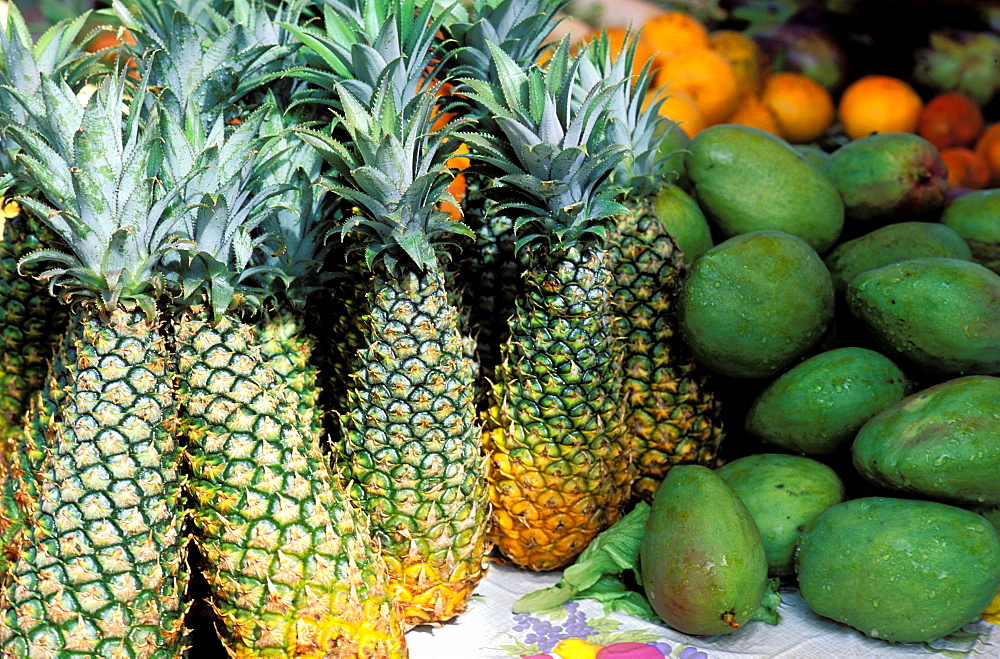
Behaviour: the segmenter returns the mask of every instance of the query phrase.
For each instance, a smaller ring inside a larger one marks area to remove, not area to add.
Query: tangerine
[[[760,94],[764,77],[764,62],[762,52],[759,45],[744,33],[738,30],[724,29],[714,31],[709,34],[709,46],[729,61],[732,66],[737,79],[739,89],[741,94]]]
[[[652,48],[659,52],[661,56],[692,48],[701,48],[708,47],[709,43],[708,30],[698,19],[681,11],[667,11],[648,20],[643,24],[641,36]]]
[[[917,134],[924,138],[940,149],[953,146],[967,147],[973,144],[982,132],[985,126],[983,114],[979,106],[968,97],[959,92],[947,92],[938,95],[929,100],[923,108],[918,121]]]
[[[990,181],[989,185],[995,187],[1000,187],[1000,123],[994,123],[985,129],[975,144],[974,151],[985,160],[990,171]]]
[[[767,78],[761,97],[762,103],[775,115],[781,136],[790,143],[797,144],[809,143],[820,137],[832,124],[835,112],[833,100],[829,92],[821,85],[814,80],[802,74],[791,72],[777,72]]]
[[[465,174],[459,173],[454,176],[447,189],[454,199],[460,204],[463,200],[467,192],[467,182]],[[441,201],[439,204],[439,209],[448,214],[452,221],[462,221],[463,213],[459,206],[447,201]]]
[[[662,92],[664,99],[658,110],[658,114],[674,121],[689,138],[693,138],[697,133],[707,127],[706,121],[691,96],[680,90],[667,89]]]
[[[679,91],[686,93],[691,98],[703,117],[707,125],[719,123],[727,119],[736,108],[739,98],[738,82],[732,66],[722,55],[707,47],[693,47],[673,53],[664,59],[655,77],[656,86],[669,85],[668,93],[673,94]]]
[[[760,97],[752,94],[742,96],[733,114],[727,119],[727,123],[737,124],[757,128],[783,138],[776,116],[763,102]]]
[[[875,133],[903,132],[915,133],[923,104],[922,100],[915,90],[904,80],[892,76],[872,74],[860,78],[851,83],[844,91],[840,99],[837,112],[845,133],[852,140]]]
[[[962,188],[976,190],[984,189],[989,185],[991,174],[989,166],[984,158],[972,150],[966,147],[953,147],[942,148],[939,153],[947,168],[947,179],[949,188]]]

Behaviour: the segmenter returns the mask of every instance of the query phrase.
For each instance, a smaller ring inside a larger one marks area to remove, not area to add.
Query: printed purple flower
[[[692,647],[687,647],[679,654],[679,659],[708,659],[707,653],[700,651],[696,648]]]
[[[667,643],[659,641],[654,641],[647,644],[657,649],[664,657],[668,657],[672,651],[672,646]]]

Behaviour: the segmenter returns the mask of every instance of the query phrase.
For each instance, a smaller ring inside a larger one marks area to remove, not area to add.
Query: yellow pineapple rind
[[[515,564],[534,570],[554,570],[571,562],[596,535],[619,519],[628,498],[631,470],[627,448],[621,394],[621,354],[614,336],[607,255],[600,249],[576,247],[544,270],[528,272],[525,297],[520,301],[493,391],[493,403],[487,415],[484,442],[489,458],[488,479],[494,519],[493,540],[502,553]]]

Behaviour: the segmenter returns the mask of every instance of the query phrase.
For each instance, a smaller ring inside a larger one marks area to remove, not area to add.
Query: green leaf
[[[575,562],[564,571],[560,580],[553,586],[527,594],[516,601],[513,607],[513,613],[528,613],[554,607],[581,596],[582,592],[595,586],[606,575],[617,575],[626,570],[638,571],[638,556],[650,511],[650,505],[640,501],[634,509],[613,525],[596,536],[577,558]]]
[[[778,591],[780,580],[772,577],[769,581],[758,610],[751,617],[751,619],[765,622],[771,625],[775,625],[779,624],[781,617],[778,612],[778,608],[782,601]]]

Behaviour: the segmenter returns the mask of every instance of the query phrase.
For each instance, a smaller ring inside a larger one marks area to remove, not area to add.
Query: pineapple
[[[517,258],[512,217],[487,211],[490,203],[482,192],[486,184],[479,173],[467,171],[468,189],[463,205],[466,221],[475,233],[475,239],[463,252],[456,266],[464,295],[464,304],[469,310],[470,324],[476,339],[477,357],[480,367],[479,406],[484,409],[489,403],[489,384],[495,380],[495,368],[501,359],[500,348],[509,335],[508,320],[514,315],[516,299],[523,294],[524,265]],[[547,38],[556,22],[556,12],[563,3],[556,0],[501,0],[494,2],[476,0],[467,20],[445,22],[445,37],[456,42],[455,57],[447,63],[449,76],[473,78],[498,84],[487,42],[493,42],[523,69],[537,61]],[[475,122],[484,108],[469,107],[466,115]],[[462,88],[460,84],[455,91],[461,97]]]
[[[144,94],[134,94],[123,117],[124,80],[109,76],[84,109],[67,83],[42,75],[39,96],[11,91],[30,117],[30,127],[6,115],[7,134],[21,146],[16,173],[46,199],[23,198],[18,201],[50,225],[72,252],[45,250],[29,255],[21,264],[45,261],[55,264],[42,275],[74,305],[69,324],[46,388],[52,397],[28,423],[29,434],[41,433],[38,456],[29,456],[38,470],[35,493],[9,574],[0,593],[0,652],[5,656],[96,656],[173,657],[184,650],[185,540],[180,449],[176,439],[177,402],[172,385],[171,363],[156,302],[163,283],[155,265],[169,249],[169,195],[156,185],[161,160],[158,124],[149,115]]]
[[[615,335],[611,262],[605,243],[610,218],[628,210],[611,199],[617,192],[607,184],[609,173],[627,153],[624,146],[604,140],[608,95],[623,81],[601,80],[580,101],[574,98],[580,59],[569,55],[569,40],[562,41],[545,70],[533,65],[525,71],[498,47],[489,45],[500,84],[465,78],[469,98],[493,115],[496,126],[492,133],[467,135],[475,155],[500,175],[490,191],[497,197],[499,213],[516,213],[514,226],[527,268],[524,294],[518,301],[494,385],[485,438],[489,459],[490,495],[494,510],[494,539],[500,551],[516,564],[535,570],[557,569],[572,560],[598,533],[618,519],[627,500],[629,488],[628,455],[623,424],[621,350]]]
[[[300,416],[303,402],[274,367],[284,360],[264,358],[261,333],[256,323],[274,278],[287,274],[253,260],[270,235],[256,235],[257,227],[282,208],[282,186],[270,185],[264,172],[279,165],[282,154],[266,149],[270,137],[261,134],[267,106],[232,127],[206,103],[202,84],[161,91],[160,113],[171,184],[182,188],[184,233],[177,258],[166,263],[177,291],[171,323],[176,352],[181,429],[186,439],[190,476],[188,484],[197,566],[205,576],[224,645],[232,656],[405,657],[407,653],[396,605],[386,595],[386,569],[370,536],[365,518],[354,507],[321,453],[314,412]],[[180,42],[165,57],[184,63],[196,53]],[[175,30],[187,30],[181,14],[174,14]],[[210,51],[219,41],[201,45]]]
[[[615,301],[618,308],[618,333],[627,349],[624,357],[626,418],[634,469],[633,497],[650,501],[666,472],[673,464],[694,463],[712,466],[723,435],[719,403],[713,395],[709,374],[695,362],[678,331],[675,304],[687,267],[676,244],[657,217],[653,200],[671,172],[664,172],[658,145],[666,131],[677,128],[658,114],[658,103],[647,103],[651,62],[647,62],[635,80],[614,90],[609,107],[611,139],[630,146],[634,157],[621,163],[612,175],[617,185],[626,192],[621,201],[632,212],[618,216],[610,247],[614,259]],[[628,76],[632,69],[636,46],[636,35],[627,34],[621,54],[614,58],[606,33],[592,41],[581,66],[581,78],[591,84],[603,78]]]
[[[425,3],[419,7],[411,0],[358,0],[351,2],[328,1],[323,8],[323,27],[286,25],[287,29],[302,41],[304,47],[298,52],[297,63],[282,74],[307,86],[298,89],[293,98],[303,106],[338,106],[335,84],[342,84],[366,103],[373,97],[382,72],[391,72],[393,87],[410,99],[427,80],[435,78],[446,60],[433,53],[435,35],[444,17],[434,15],[434,3]],[[306,322],[317,332],[322,331],[328,338],[317,354],[325,390],[322,400],[333,413],[330,428],[334,455],[343,450],[339,414],[347,410],[351,376],[359,367],[355,357],[366,344],[362,320],[369,315],[368,297],[373,291],[371,271],[364,263],[365,241],[358,231],[347,231],[332,248],[327,258],[332,277],[325,293],[326,303],[313,306]],[[343,223],[364,212],[359,205],[345,203],[332,211]]]
[[[17,145],[0,131],[0,284],[0,423],[0,468],[8,460],[15,447],[30,397],[43,386],[51,356],[67,323],[66,311],[31,274],[18,272],[18,261],[35,250],[55,244],[56,237],[46,224],[25,210],[12,197],[32,194],[32,190],[22,184],[22,189],[9,188]],[[67,78],[75,91],[79,91],[94,62],[78,44],[87,14],[73,21],[63,21],[49,29],[37,42],[33,41],[16,6],[12,4],[0,32],[0,83],[28,93],[37,93],[40,72]],[[0,91],[0,112],[23,122],[27,117],[12,94]]]
[[[452,126],[430,131],[436,99],[433,89],[418,91],[415,82],[423,75],[426,49],[419,48],[404,62],[385,57],[384,68],[333,86],[340,108],[330,134],[302,130],[301,137],[320,151],[330,166],[333,190],[362,211],[343,227],[342,235],[354,232],[365,246],[365,263],[372,279],[364,328],[365,344],[358,354],[346,411],[341,414],[343,445],[340,464],[356,498],[368,513],[388,563],[393,598],[403,604],[406,626],[445,621],[464,611],[475,586],[485,574],[489,512],[485,486],[485,467],[474,403],[476,371],[473,340],[461,332],[441,259],[451,238],[469,229],[437,208],[440,201],[456,202],[447,191],[451,176],[445,165]],[[412,22],[411,3],[390,3],[395,13],[385,20],[371,47],[356,43],[352,49],[359,61],[379,61],[378,46],[411,40],[430,43],[422,31],[404,38],[402,26]],[[424,8],[413,22],[434,32],[436,27]]]

